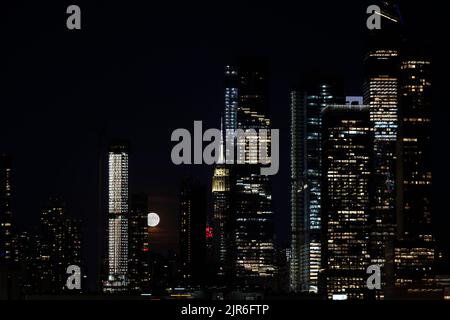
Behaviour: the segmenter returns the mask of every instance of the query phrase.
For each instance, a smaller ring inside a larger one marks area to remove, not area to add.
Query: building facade
[[[179,271],[179,284],[186,286],[196,286],[202,284],[205,279],[206,245],[206,187],[194,178],[188,177],[183,179],[180,192],[180,204],[179,247],[179,256],[180,260]]]
[[[268,117],[269,105],[269,63],[263,59],[251,58],[239,58],[235,66],[226,68],[225,75],[228,80],[231,75],[233,81],[227,81],[231,86],[226,88],[225,97],[225,137],[229,139],[229,130],[242,130],[242,132],[254,132],[244,139],[237,139],[232,136],[238,149],[244,152],[233,152],[235,158],[230,160],[239,163],[232,166],[233,171],[231,185],[231,240],[233,251],[230,256],[235,279],[234,284],[241,288],[248,288],[254,286],[269,286],[273,284],[276,271],[275,258],[275,249],[272,202],[270,178],[260,174],[262,156],[267,160],[270,148],[270,136],[263,137],[258,134],[261,129],[270,130],[270,121]],[[226,147],[226,163],[229,163],[230,149]],[[234,93],[232,101],[228,97],[230,87]]]
[[[212,190],[213,211],[212,224],[209,235],[212,238],[213,262],[217,270],[217,276],[224,278],[226,274],[230,272],[229,263],[231,247],[230,239],[231,235],[230,196],[230,182],[231,166],[226,164],[225,163],[225,155],[224,142],[221,140],[221,147],[218,161],[214,169],[212,181]],[[222,137],[224,133],[222,129]]]
[[[83,273],[81,240],[82,236],[81,223],[79,220],[73,219],[67,216],[66,207],[63,201],[57,198],[50,198],[48,203],[42,210],[40,220],[40,236],[38,241],[36,261],[35,264],[38,270],[32,270],[34,278],[32,282],[34,288],[30,288],[32,293],[49,294],[61,293],[69,290],[65,287],[68,276],[66,272],[69,266],[74,265],[80,267]]]
[[[323,253],[323,278],[325,285],[325,291],[327,299],[364,299],[366,295],[366,270],[370,262],[369,251],[369,197],[370,157],[371,148],[369,118],[369,107],[362,105],[331,105],[322,110],[322,144],[323,152],[322,157],[323,179],[322,192],[323,204],[322,209]]]
[[[290,156],[291,164],[291,220],[292,236],[291,240],[292,254],[290,265],[290,286],[292,292],[318,292],[318,274],[321,267],[321,188],[322,173],[321,156],[322,151],[321,140],[322,129],[321,124],[321,111],[330,104],[344,103],[343,94],[338,84],[334,81],[323,80],[321,81],[312,81],[291,91],[291,152]]]
[[[128,174],[128,165],[129,149],[127,143],[115,143],[110,145],[108,155],[108,246],[107,259],[108,273],[107,278],[103,284],[103,288],[104,292],[113,293],[126,291],[128,288],[128,229],[129,207]]]
[[[396,6],[391,1],[384,1],[380,4],[382,29],[370,31],[368,37],[368,46],[364,61],[364,81],[363,86],[364,102],[370,109],[371,132],[373,144],[372,161],[372,171],[370,195],[370,249],[371,263],[380,266],[382,270],[382,288],[386,283],[387,271],[385,267],[388,252],[392,249],[396,234],[397,218],[396,210],[397,180],[396,176],[397,166],[397,147],[399,116],[399,68],[401,41],[401,19]],[[382,291],[378,298],[384,297]]]
[[[397,177],[397,240],[393,248],[390,262],[392,265],[394,296],[406,298],[416,297],[433,298],[441,291],[435,282],[436,270],[437,249],[432,228],[432,128],[431,79],[431,62],[416,54],[407,53],[400,63],[399,92],[400,102],[399,107],[398,154]]]
[[[129,273],[129,291],[132,293],[140,293],[149,292],[151,284],[151,259],[150,234],[149,234],[147,217],[148,213],[148,196],[145,194],[132,194],[130,201],[129,230],[128,238],[129,242],[128,273]]]
[[[11,159],[7,156],[2,154],[0,157],[0,264],[10,264],[14,259],[14,251],[13,220],[11,205]]]

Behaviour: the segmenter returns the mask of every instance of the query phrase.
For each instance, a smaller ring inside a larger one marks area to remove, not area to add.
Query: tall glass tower
[[[129,149],[127,143],[116,143],[110,145],[108,156],[108,257],[107,261],[108,265],[108,275],[104,285],[104,291],[113,293],[127,290],[128,282],[128,219],[129,203],[128,180],[128,163]]]
[[[319,80],[312,80],[308,83],[303,84],[291,92],[291,224],[292,230],[290,272],[290,286],[292,292],[318,292],[318,274],[321,267],[321,181],[322,177],[321,158],[321,112],[328,104],[344,103],[344,97],[335,81]]]
[[[398,133],[399,77],[398,73],[400,57],[401,35],[401,20],[397,7],[389,1],[383,1],[380,5],[381,11],[381,29],[370,31],[368,39],[368,49],[364,59],[364,67],[365,71],[363,88],[364,92],[364,104],[369,106],[373,145],[372,160],[372,171],[370,195],[371,210],[370,219],[370,247],[371,263],[378,265],[382,268],[382,282],[384,287],[386,271],[384,267],[386,262],[388,249],[392,248],[396,233],[396,193],[397,137]]]
[[[237,139],[236,143],[245,152],[238,154],[234,152],[235,158],[230,160],[230,150],[226,147],[226,163],[241,161],[232,166],[232,178],[230,179],[231,205],[230,237],[233,249],[230,254],[235,282],[239,287],[266,286],[272,285],[276,271],[275,262],[275,248],[273,218],[271,186],[269,177],[260,174],[259,155],[268,152],[270,144],[266,137],[261,138],[258,134],[244,139]],[[225,72],[226,79],[225,104],[225,129],[231,130],[237,129],[246,132],[250,130],[270,129],[270,121],[268,117],[269,103],[269,63],[265,60],[252,57],[239,58],[236,65],[226,67]],[[227,141],[236,138],[227,131],[225,135]],[[259,152],[259,145],[264,145],[268,148]]]

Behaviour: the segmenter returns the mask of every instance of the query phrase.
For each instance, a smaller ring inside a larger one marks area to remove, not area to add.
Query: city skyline
[[[433,91],[442,92],[442,79],[430,74],[427,68],[437,65],[433,60],[430,64],[428,56],[421,52],[401,61],[404,78],[401,75],[390,76],[382,67],[369,59],[383,58],[383,64],[387,53],[393,57],[397,57],[396,49],[377,48],[369,53],[364,63],[364,46],[355,50],[360,52],[359,58],[355,59],[356,53],[343,67],[327,67],[331,62],[324,62],[326,55],[317,58],[310,70],[299,72],[298,67],[286,70],[287,63],[280,64],[282,54],[275,54],[269,50],[238,50],[232,49],[225,53],[216,53],[205,64],[201,59],[209,54],[201,53],[199,57],[192,57],[201,50],[193,48],[180,60],[171,52],[165,61],[161,57],[153,63],[142,63],[145,71],[151,71],[162,60],[162,65],[171,71],[167,73],[157,67],[157,72],[163,80],[160,85],[150,79],[151,93],[160,90],[156,95],[159,108],[150,103],[150,107],[141,104],[142,92],[145,92],[145,77],[137,66],[143,62],[142,57],[133,62],[129,55],[127,63],[130,68],[118,72],[115,76],[134,75],[138,78],[131,80],[134,85],[126,86],[127,97],[119,93],[117,103],[108,98],[104,102],[90,87],[89,92],[68,102],[71,107],[72,119],[68,123],[71,129],[78,124],[83,138],[79,141],[77,135],[54,136],[53,131],[46,127],[38,136],[57,140],[46,147],[46,140],[41,141],[43,155],[38,157],[37,165],[45,169],[41,173],[35,173],[30,187],[33,188],[34,181],[44,181],[35,194],[31,195],[32,203],[26,204],[18,200],[28,192],[24,177],[30,173],[23,152],[19,151],[8,142],[0,150],[12,158],[12,215],[21,229],[27,225],[37,225],[38,210],[32,208],[40,207],[49,196],[57,195],[68,204],[68,210],[74,218],[80,218],[87,227],[83,230],[83,242],[97,248],[82,251],[88,273],[89,291],[97,286],[101,277],[104,281],[105,269],[101,272],[105,252],[98,240],[110,236],[116,228],[101,231],[102,215],[106,213],[105,207],[110,207],[111,199],[118,197],[110,193],[109,198],[105,191],[111,181],[105,168],[112,164],[106,151],[114,136],[130,142],[129,168],[127,163],[126,175],[131,178],[122,202],[127,204],[122,208],[127,223],[119,229],[127,230],[122,232],[121,239],[127,238],[131,205],[127,203],[133,194],[144,194],[148,201],[145,206],[133,207],[135,214],[143,214],[142,208],[161,214],[161,228],[152,240],[156,243],[155,250],[168,257],[171,251],[176,251],[180,246],[178,221],[181,219],[179,212],[180,196],[178,194],[182,177],[186,176],[198,177],[202,184],[205,184],[208,195],[205,205],[208,207],[205,213],[205,228],[209,225],[211,218],[220,217],[227,209],[225,202],[230,200],[235,209],[240,200],[244,209],[247,202],[257,201],[244,196],[240,199],[239,192],[244,195],[247,189],[246,184],[254,186],[256,182],[262,185],[260,191],[266,190],[264,185],[268,182],[248,172],[230,174],[219,164],[215,166],[176,166],[170,163],[170,132],[176,128],[190,127],[194,120],[203,120],[213,128],[281,128],[280,173],[273,177],[273,195],[270,191],[266,194],[268,200],[266,209],[263,206],[259,210],[271,212],[276,226],[266,245],[275,251],[271,253],[275,258],[276,250],[290,248],[291,194],[297,195],[292,191],[289,177],[290,148],[289,127],[291,113],[289,107],[297,103],[294,99],[303,99],[302,93],[315,100],[315,90],[320,91],[320,84],[310,92],[301,92],[295,85],[298,79],[310,85],[315,82],[315,79],[323,79],[322,74],[336,74],[344,81],[339,88],[338,99],[330,104],[344,105],[346,96],[364,96],[364,104],[369,106],[374,127],[380,128],[378,136],[375,129],[375,142],[382,141],[379,144],[375,143],[375,151],[379,150],[380,160],[374,165],[389,171],[380,171],[370,178],[379,182],[371,182],[371,187],[391,185],[388,197],[389,217],[397,220],[402,217],[399,207],[404,205],[406,211],[411,208],[410,220],[402,221],[402,230],[411,229],[407,234],[414,234],[416,238],[430,239],[448,250],[449,240],[439,223],[433,230],[422,230],[422,226],[416,222],[424,220],[446,222],[446,218],[434,208],[443,204],[442,197],[433,197],[433,211],[426,204],[412,201],[417,194],[431,200],[431,176],[423,178],[427,186],[429,181],[430,188],[408,188],[408,181],[416,179],[416,172],[423,172],[426,177],[432,166],[435,172],[435,167],[427,155],[418,165],[412,159],[406,168],[399,168],[395,163],[385,157],[396,156],[397,128],[410,135],[401,141],[402,159],[408,159],[411,154],[430,154],[432,149],[424,148],[420,141],[442,141],[443,138],[436,138],[437,134],[429,127],[421,127],[421,123],[410,123],[416,115],[413,112],[395,120],[389,128],[394,129],[393,135],[386,138],[385,119],[381,117],[392,117],[384,111],[384,104],[376,104],[383,99],[392,99],[392,104],[396,109],[399,105],[415,103],[427,109],[417,117],[431,119],[431,107],[434,113],[439,103],[436,103],[436,93],[433,101],[427,90],[433,82]],[[323,262],[321,243],[320,202],[323,196],[317,187],[315,208],[319,208],[315,214],[302,218],[312,225],[300,232],[299,241],[306,241],[301,250],[289,251],[293,258],[298,253],[298,260],[307,261],[309,270],[303,266],[300,272],[298,265],[306,265],[306,261],[291,266],[291,270],[297,270],[299,280],[290,287],[296,287],[298,292],[318,292],[320,284],[317,278]],[[245,67],[234,64],[235,57],[270,57],[271,66],[261,72],[271,74],[260,93],[253,92],[255,84],[246,88],[232,82],[239,79],[226,79],[227,71],[231,76],[240,76],[242,70],[245,78]],[[397,236],[396,221],[370,230],[371,240],[375,239],[375,243],[367,244],[373,264],[383,263],[389,249],[379,245]],[[89,116],[85,117],[87,109],[78,114],[75,104],[93,97],[92,103],[112,103],[111,114],[102,120],[102,112],[94,112],[91,120]],[[404,248],[416,248],[418,253],[430,250],[434,255],[437,249],[428,243],[417,243],[407,237],[400,237],[405,242],[398,245],[398,251],[391,252],[402,257]],[[219,189],[219,180],[229,175],[232,182],[243,188],[241,191],[232,185],[230,195],[235,198],[228,200],[228,194],[220,193],[227,189]],[[372,213],[380,209],[375,200],[386,202],[376,196],[379,192],[371,189],[369,194]],[[392,87],[391,97],[373,97],[371,93],[385,87],[385,84]],[[437,177],[436,183],[433,175],[433,192],[438,195],[444,192],[442,189],[445,176]],[[121,259],[128,265],[131,248],[126,239]],[[121,87],[106,79],[109,71],[106,65],[102,65],[102,74],[108,84],[116,91]],[[199,80],[202,76],[194,74],[196,66],[199,66],[201,75],[214,75],[209,84]],[[308,155],[317,152],[320,160],[321,147],[318,139],[318,145],[303,146],[309,150]],[[412,81],[408,84],[413,70],[423,68],[423,73],[412,74],[419,79],[423,76],[425,83]],[[426,97],[411,91],[411,87],[425,85]],[[6,126],[5,141],[14,141],[12,134],[16,130]],[[222,265],[226,254],[226,240],[221,240]],[[118,267],[109,264],[109,272],[112,282]],[[142,108],[131,108],[130,112],[120,106],[135,103]],[[379,211],[380,219],[371,214],[369,217],[375,221],[385,221],[384,214]],[[115,253],[117,246],[114,241],[118,241],[117,234],[111,244],[111,239],[108,245]],[[322,169],[322,162],[309,164],[320,172]],[[323,107],[330,106],[328,101],[311,102]],[[411,275],[395,266],[392,267],[407,278]],[[58,154],[64,154],[66,161],[59,165]],[[123,284],[128,282],[125,275],[129,272],[125,266],[123,271]],[[144,238],[135,239],[137,247],[145,241]],[[55,123],[55,130],[61,130],[63,123]],[[417,127],[421,131],[417,139],[413,134]],[[376,240],[375,234],[385,237],[387,233],[389,238]],[[192,75],[194,84],[188,84],[188,74]],[[85,145],[88,157],[73,156],[84,153]],[[364,36],[357,32],[359,42],[364,41]],[[213,235],[224,234],[224,231],[217,233],[213,227],[211,230]],[[101,92],[107,92],[108,86],[101,85]],[[314,187],[315,181],[308,181],[308,187]],[[366,17],[363,10],[359,20],[363,21]],[[183,73],[180,80],[169,80]],[[242,247],[248,234],[246,230],[241,245]],[[259,95],[267,96],[266,101],[260,99]],[[167,48],[160,51],[166,53],[172,51]],[[419,213],[429,210],[422,218]],[[69,176],[72,177],[72,183],[66,182]],[[230,253],[239,257],[239,251]],[[349,65],[352,72],[344,71]],[[236,260],[245,261],[244,255]],[[213,52],[217,49],[211,48],[206,51]],[[36,153],[33,145],[30,152]],[[380,182],[383,176],[388,181]],[[85,185],[90,192],[83,191]],[[54,165],[55,171],[48,170]],[[240,242],[235,238],[232,243]],[[50,108],[48,112],[52,113],[54,109]],[[14,115],[16,111],[7,111]],[[205,100],[198,99],[205,95]],[[24,141],[21,136],[17,141]],[[48,160],[49,164],[41,164]],[[315,115],[320,118],[320,112]],[[55,120],[55,114],[50,119]],[[239,238],[239,232],[234,233]],[[402,18],[409,18],[406,14]],[[443,160],[436,160],[442,164]],[[317,133],[320,137],[319,127]],[[402,174],[405,178],[400,180]]]

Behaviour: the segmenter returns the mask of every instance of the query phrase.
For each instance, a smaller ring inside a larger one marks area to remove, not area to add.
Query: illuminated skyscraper
[[[369,110],[367,106],[359,105],[332,105],[325,108],[322,113],[323,182],[322,187],[322,228],[324,236],[323,242],[323,272],[322,276],[325,284],[326,295],[328,299],[361,299],[365,298],[366,282],[366,269],[369,264],[368,246],[369,242],[368,222],[369,212],[369,194],[370,158]]]
[[[321,265],[321,181],[322,177],[321,158],[321,111],[330,104],[344,103],[343,90],[333,81],[315,81],[301,86],[291,92],[291,225],[292,229],[290,271],[290,287],[293,292],[318,292],[318,275]]]
[[[364,59],[365,74],[364,79],[364,104],[369,105],[371,130],[373,145],[371,186],[370,193],[370,205],[371,209],[370,220],[370,249],[371,263],[382,267],[382,280],[384,284],[385,271],[384,267],[386,260],[387,250],[392,247],[396,232],[396,172],[398,121],[398,110],[399,100],[398,91],[399,81],[398,77],[399,55],[399,49],[401,42],[400,18],[398,12],[398,8],[389,1],[383,1],[380,6],[381,10],[382,26],[380,30],[370,30],[368,51]]]
[[[108,275],[103,288],[105,292],[119,292],[127,290],[128,284],[128,225],[129,205],[128,182],[128,158],[129,154],[128,145],[123,143],[110,144],[108,156],[108,257],[107,261],[108,265]]]
[[[225,164],[224,151],[224,142],[221,140],[221,148],[218,161],[215,167],[212,182],[213,214],[213,227],[211,235],[213,239],[214,262],[217,267],[217,274],[220,276],[224,276],[227,269],[229,272],[230,246],[230,222],[230,174],[231,166]]]
[[[274,260],[275,256],[275,250],[271,187],[269,177],[260,174],[260,154],[267,156],[270,145],[270,138],[261,136],[257,134],[235,142],[246,152],[235,154],[235,159],[241,163],[232,166],[233,171],[231,185],[231,239],[232,245],[231,262],[237,286],[243,287],[255,285],[271,285],[276,271]],[[261,59],[251,58],[241,58],[235,67],[227,67],[225,73],[228,78],[230,69],[235,82],[229,87],[238,91],[231,91],[233,99],[229,101],[227,91],[225,95],[225,129],[252,130],[270,129],[270,121],[268,117],[269,103],[269,91],[268,62]],[[259,153],[259,147],[265,143],[267,148]],[[230,160],[228,156],[230,152],[227,147],[226,154],[226,163]]]
[[[225,93],[224,91],[225,104],[224,121],[223,119],[225,130],[225,141],[227,141],[234,138],[233,132],[237,129],[237,115],[239,94],[238,93],[238,71],[236,66],[227,65],[225,68]],[[225,151],[227,160],[230,158],[230,150],[227,148]]]

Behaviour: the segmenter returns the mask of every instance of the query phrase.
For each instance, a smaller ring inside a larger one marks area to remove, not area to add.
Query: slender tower
[[[10,263],[13,259],[13,247],[12,224],[11,199],[11,162],[9,157],[5,155],[0,155],[0,263]]]
[[[383,1],[380,5],[382,19],[381,24],[381,29],[370,31],[368,39],[368,49],[364,59],[364,104],[369,106],[371,133],[373,144],[371,171],[370,206],[370,243],[369,250],[371,258],[371,264],[378,265],[382,268],[382,287],[385,287],[386,279],[386,272],[385,267],[388,251],[392,248],[396,233],[396,195],[397,189],[396,178],[398,125],[399,85],[399,66],[401,39],[401,19],[396,6],[389,1]],[[383,298],[382,292],[379,298]]]
[[[258,146],[262,144],[270,147],[270,138],[262,138],[257,135],[235,140],[238,150],[246,150],[243,154],[234,152],[226,147],[226,163],[238,162],[232,166],[231,191],[231,230],[230,234],[232,245],[231,262],[236,285],[240,287],[263,286],[273,286],[276,272],[275,260],[275,247],[271,184],[269,177],[260,174],[261,165],[259,163],[260,151]],[[249,57],[240,59],[235,67],[226,67],[225,116],[225,123],[227,146],[230,139],[234,139],[230,131],[236,129],[245,132],[257,131],[262,129],[270,130],[270,121],[268,114],[270,101],[269,92],[269,63],[263,59]],[[231,158],[230,153],[235,153],[236,159]]]
[[[128,161],[129,149],[127,143],[116,143],[110,145],[108,156],[108,257],[107,261],[108,265],[108,276],[104,284],[104,292],[115,293],[127,290],[128,282],[128,216],[129,206],[128,183]]]
[[[330,104],[344,103],[343,88],[336,80],[326,79],[317,80],[309,79],[307,83],[303,84],[291,91],[291,218],[292,237],[291,242],[290,279],[290,289],[294,292],[318,292],[319,285],[318,275],[321,268],[321,211],[322,201],[321,187],[322,171],[321,164],[322,140],[321,111]]]
[[[217,266],[217,276],[224,276],[227,268],[227,263],[230,251],[230,236],[229,232],[230,226],[230,166],[225,164],[223,134],[223,129],[222,118],[221,120],[221,135],[222,139],[220,149],[217,165],[215,167],[212,182],[213,212],[213,228],[214,232],[213,237],[214,257],[214,261]]]

